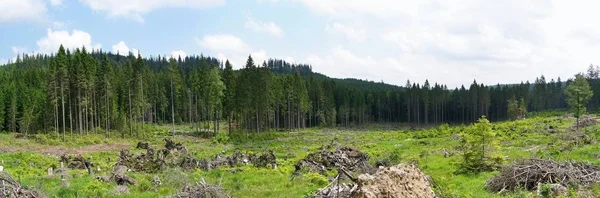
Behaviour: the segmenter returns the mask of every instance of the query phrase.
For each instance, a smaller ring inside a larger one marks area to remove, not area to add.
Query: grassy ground
[[[130,193],[125,195],[117,195],[113,193],[115,185],[98,181],[83,171],[70,171],[69,187],[63,187],[59,178],[46,177],[46,168],[59,165],[58,156],[65,153],[78,153],[92,160],[99,170],[95,175],[108,175],[118,158],[118,150],[125,148],[132,149],[139,140],[135,138],[107,138],[103,135],[92,135],[67,137],[68,143],[63,143],[57,139],[55,135],[39,135],[28,138],[17,138],[15,134],[0,134],[0,164],[9,173],[28,187],[39,189],[50,197],[151,197],[172,195],[188,183],[193,183],[203,179],[209,183],[219,184],[234,197],[303,197],[328,184],[327,177],[316,174],[307,174],[291,178],[295,163],[307,155],[332,142],[338,142],[343,145],[355,147],[370,155],[372,163],[378,160],[387,159],[394,163],[407,162],[417,162],[424,172],[432,177],[440,187],[437,191],[451,197],[535,197],[534,193],[523,192],[501,195],[490,193],[484,189],[484,183],[498,172],[493,172],[471,175],[454,175],[460,160],[459,154],[455,149],[460,143],[454,136],[470,126],[444,126],[410,131],[392,127],[376,126],[353,130],[345,129],[309,129],[291,132],[275,132],[259,134],[240,134],[238,140],[221,143],[215,139],[205,139],[187,136],[178,136],[172,137],[175,141],[182,142],[198,158],[211,157],[220,152],[231,153],[236,150],[258,152],[270,149],[275,151],[279,165],[278,169],[260,169],[249,166],[236,168],[225,168],[208,171],[182,171],[178,169],[169,169],[156,175],[164,182],[161,186],[155,186],[151,182],[155,175],[151,174],[133,173],[132,175],[139,183],[129,188]],[[493,123],[494,130],[501,139],[500,153],[505,157],[506,164],[516,159],[536,157],[549,158],[560,160],[578,160],[600,165],[600,145],[593,143],[572,145],[562,139],[571,132],[564,130],[574,123],[574,119],[554,114],[542,114],[535,117],[519,121]],[[146,126],[146,140],[155,145],[160,145],[170,126]],[[600,137],[600,127],[590,127],[580,130],[597,141]],[[446,159],[443,154],[444,149],[454,154]],[[189,130],[192,126],[176,126],[183,130]],[[558,129],[558,133],[550,133],[548,127]],[[594,186],[591,192],[600,192],[600,187]]]

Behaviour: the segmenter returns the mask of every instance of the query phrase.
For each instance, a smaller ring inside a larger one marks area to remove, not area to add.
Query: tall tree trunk
[[[144,128],[145,122],[145,112],[146,114],[145,108],[145,104],[143,88],[143,81],[144,80],[140,81],[141,103],[140,107],[141,107],[142,124],[141,128],[142,138],[145,138]],[[143,75],[142,78],[143,80]]]
[[[214,116],[214,134],[216,135],[218,132],[218,117],[217,119],[218,115],[218,111],[216,107],[215,109]]]
[[[174,95],[173,84],[173,80],[170,81],[171,89],[171,109],[172,125],[172,132],[174,132],[175,131],[174,118],[175,117],[174,112]]]
[[[109,108],[110,110],[109,97],[108,79],[106,78],[105,77],[106,87],[105,85],[106,95],[105,107],[106,109],[106,133],[108,138],[110,138],[110,113]]]
[[[83,130],[82,114],[81,103],[81,90],[82,89],[78,88],[77,95],[77,102],[78,120],[78,131],[80,136],[84,134],[82,134]]]
[[[65,123],[66,122],[65,117],[65,111],[64,104],[65,106],[64,97],[64,87],[61,81],[61,98],[62,116],[62,124],[63,124],[62,128],[63,138],[63,142],[66,141],[66,135],[65,130],[66,126]]]
[[[72,106],[71,91],[69,91],[68,95],[69,101],[68,99],[69,103],[69,119],[70,135],[72,139],[73,133],[73,124],[72,126],[73,121],[71,120],[73,120],[72,113]]]
[[[57,100],[53,103],[55,103],[55,114],[54,112],[55,116],[55,130],[57,134],[57,139],[61,138],[60,137],[59,121],[58,108],[58,102]],[[55,91],[57,91],[56,88],[55,86]],[[12,129],[12,124],[11,127]],[[12,112],[11,113],[12,115]],[[14,130],[13,131],[14,133]]]
[[[255,108],[256,120],[256,125],[257,133],[261,132],[260,131],[259,120],[259,115],[258,106],[259,105],[255,104]]]

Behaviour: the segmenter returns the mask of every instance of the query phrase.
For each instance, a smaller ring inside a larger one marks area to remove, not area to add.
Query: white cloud
[[[153,10],[163,8],[199,8],[217,6],[225,4],[225,0],[80,0],[82,1],[93,10],[97,12],[103,12],[107,13],[109,17],[126,17],[140,22],[144,22],[143,15],[152,11]]]
[[[249,52],[250,47],[239,38],[235,36],[231,35],[224,34],[222,35],[208,35],[204,36],[202,40],[196,38],[196,41],[203,47],[211,51],[219,51],[219,52],[223,51],[230,52]]]
[[[216,52],[216,54],[214,57],[223,62],[227,60],[229,60],[235,70],[236,69],[243,68],[245,65],[249,55],[252,57],[254,62],[256,66],[262,66],[263,62],[268,60],[269,59],[269,55],[267,54],[265,50],[259,50],[257,51],[253,51],[249,53],[229,52]]]
[[[262,66],[262,63],[266,61],[267,61],[268,57],[266,51],[262,50],[261,50],[253,52],[252,51],[251,55],[256,65]]]
[[[348,25],[336,22],[337,23],[329,24],[326,28],[326,30],[331,33],[336,34],[342,34],[348,39],[352,41],[363,41],[365,40],[367,36],[367,31],[365,30],[366,29],[353,27]]]
[[[130,52],[129,48],[125,43],[124,41],[120,41],[120,42],[112,46],[112,53],[122,55],[126,55]]]
[[[100,49],[102,45],[92,43],[92,39],[90,34],[86,32],[79,30],[73,30],[71,34],[67,31],[53,31],[50,27],[47,31],[47,36],[37,41],[38,49],[37,53],[55,53],[59,48],[61,44],[66,48],[71,49],[76,48],[80,48],[84,46],[89,50],[96,49]]]
[[[245,27],[250,29],[256,32],[262,33],[266,33],[276,37],[280,38],[284,36],[284,31],[277,25],[273,22],[267,22],[257,21],[250,17],[248,17],[246,23],[245,22]]]
[[[66,24],[60,21],[54,21],[52,24],[53,29],[64,29],[66,28]]]
[[[173,58],[177,58],[181,57],[182,59],[186,57],[187,55],[185,51],[181,50],[175,50],[177,51],[172,51],[171,53],[171,57]]]
[[[380,81],[386,78],[391,78],[404,71],[404,67],[400,62],[393,58],[389,57],[379,59],[371,56],[359,56],[342,46],[333,47],[328,54],[322,57],[313,54],[308,56],[304,61],[309,64],[313,65],[313,69],[316,72],[323,73],[338,78],[349,78],[366,79],[376,81]]]
[[[134,48],[129,48],[125,42],[123,41],[121,41],[116,44],[112,46],[112,53],[124,56],[128,56],[130,52],[135,56],[137,56],[139,52],[139,50]]]
[[[295,59],[292,57],[286,56],[288,57],[282,58],[282,59],[287,62],[290,63],[296,63]]]
[[[262,65],[263,61],[266,61],[269,57],[266,51],[261,49],[257,50],[254,49],[248,45],[238,37],[231,35],[223,34],[225,35],[206,35],[201,39],[196,38],[197,43],[202,47],[206,49],[210,54],[216,54],[215,57],[222,61],[229,60],[234,68],[243,68],[249,55],[252,57],[256,65]]]
[[[359,78],[363,75],[374,80],[382,79],[386,82],[403,85],[407,78],[421,83],[426,79],[446,84],[453,87],[471,83],[474,79],[485,84],[512,83],[528,80],[532,81],[542,74],[548,79],[560,77],[564,80],[576,73],[584,71],[590,63],[600,64],[600,56],[596,56],[600,48],[600,26],[593,25],[600,14],[596,10],[600,2],[588,0],[569,1],[549,0],[510,0],[498,2],[471,0],[453,0],[445,1],[431,0],[417,1],[401,0],[397,1],[377,0],[368,1],[354,0],[341,1],[301,0],[303,4],[317,16],[335,22],[324,26],[327,33],[343,35],[349,39],[324,45],[339,46],[324,54],[314,54],[306,58],[314,67],[328,75],[343,77],[346,75]],[[364,39],[369,39],[369,43],[356,43]],[[383,64],[388,68],[381,68]]]
[[[368,1],[358,0],[348,0],[344,1],[328,0],[301,0],[305,5],[315,12],[322,14],[330,15],[338,17],[358,17],[367,15],[371,15],[383,18],[397,16],[407,16],[416,15],[421,4],[427,4],[428,2],[401,0],[396,1],[382,0],[372,0]]]
[[[58,6],[62,4],[62,0],[49,0],[52,6]]]
[[[25,47],[17,46],[13,46],[11,49],[13,53],[13,54],[18,55],[18,54],[27,53],[27,51]]]
[[[0,23],[12,22],[27,21],[37,21],[41,20],[45,17],[47,9],[45,5],[44,0],[3,0],[0,4]]]
[[[286,0],[257,0],[258,3],[276,3],[281,2]]]

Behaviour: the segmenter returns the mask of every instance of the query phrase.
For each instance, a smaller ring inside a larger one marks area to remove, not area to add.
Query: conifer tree
[[[586,106],[593,94],[591,90],[588,82],[583,76],[583,74],[576,74],[574,81],[570,83],[565,90],[566,100],[570,106],[572,111],[577,119],[577,123],[579,123],[579,119],[582,115],[586,113]]]

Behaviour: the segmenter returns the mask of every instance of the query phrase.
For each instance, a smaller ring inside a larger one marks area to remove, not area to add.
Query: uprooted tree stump
[[[137,181],[125,174],[129,170],[129,168],[123,165],[117,165],[109,177],[98,177],[99,180],[105,182],[114,182],[118,185],[133,185],[137,183]]]
[[[95,166],[91,162],[81,155],[78,155],[74,157],[70,156],[62,155],[60,158],[60,163],[63,164],[67,164],[67,168],[72,169],[87,169],[89,174],[92,175],[93,173],[93,166]]]
[[[149,147],[149,143],[145,142],[138,142],[136,148],[141,149],[148,149]]]
[[[277,168],[276,156],[273,151],[269,150],[261,153],[244,153],[236,151],[230,156],[225,156],[218,154],[212,158],[198,159],[188,153],[187,148],[180,143],[177,143],[172,140],[167,138],[163,149],[155,150],[145,143],[138,143],[138,148],[144,147],[147,151],[134,155],[128,150],[122,150],[119,155],[119,160],[115,166],[121,165],[127,167],[133,171],[138,172],[154,173],[169,167],[179,167],[185,170],[191,170],[195,169],[210,170],[224,166],[235,167],[248,164],[250,163],[257,167],[265,167]]]
[[[398,164],[398,165],[377,170],[374,174],[362,174],[357,178],[355,183],[339,183],[339,175],[326,187],[318,191],[313,197],[323,197],[358,198],[394,197],[423,198],[434,198],[436,195],[431,186],[431,179],[413,164]]]
[[[572,183],[587,185],[593,183],[600,182],[600,167],[589,164],[590,163],[574,162],[566,162],[560,163],[552,160],[534,159],[529,159],[525,160],[521,160],[511,165],[504,166],[499,174],[488,181],[485,186],[486,189],[493,192],[502,193],[507,191],[512,192],[521,188],[531,191],[537,189],[540,184],[559,184],[563,186],[567,186]]]
[[[200,159],[196,159],[190,156],[185,157],[179,166],[184,169],[189,170],[197,168],[203,170],[210,170],[225,166],[234,167],[245,165],[250,163],[259,168],[277,168],[276,156],[272,150],[269,150],[261,153],[255,153],[245,154],[239,151],[235,151],[231,156],[224,156],[220,154],[215,155],[215,157],[211,158]]]

